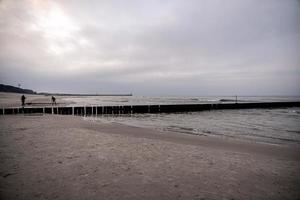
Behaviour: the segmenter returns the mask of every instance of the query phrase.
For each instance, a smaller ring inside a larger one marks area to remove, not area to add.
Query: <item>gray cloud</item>
[[[2,0],[0,4],[0,56],[1,82],[15,85],[20,82],[25,87],[40,91],[69,92],[131,92],[144,95],[166,95],[170,94],[187,95],[230,95],[234,94],[245,95],[299,95],[300,77],[300,60],[298,55],[300,43],[300,26],[299,22],[300,12],[299,1],[262,0],[228,1],[215,0],[189,1],[178,0],[168,1],[90,1],[85,4],[81,1],[40,1],[36,0],[16,1]]]

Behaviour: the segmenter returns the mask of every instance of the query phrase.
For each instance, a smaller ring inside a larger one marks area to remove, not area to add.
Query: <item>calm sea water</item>
[[[133,126],[152,128],[159,130],[173,132],[178,132],[186,134],[192,134],[236,139],[249,140],[256,142],[279,144],[300,144],[300,108],[279,109],[257,109],[235,110],[220,110],[197,112],[165,114],[145,114],[123,115],[116,116],[106,115],[100,116],[95,119],[104,122],[115,122]]]
[[[89,119],[94,120],[98,120],[102,122],[115,122],[133,126],[143,127],[166,131],[170,134],[173,132],[179,132],[183,134],[191,134],[214,137],[230,138],[257,142],[283,145],[300,144],[300,107],[293,108],[273,109],[255,109],[233,110],[219,110],[196,112],[177,113],[165,114],[144,114],[122,115],[104,115]],[[137,97],[134,96],[130,97],[69,97],[65,99],[74,101],[74,105],[138,105],[161,104],[208,103],[225,103],[235,101],[235,97],[144,97]],[[299,101],[300,97],[237,97],[240,102],[255,102],[278,101]]]

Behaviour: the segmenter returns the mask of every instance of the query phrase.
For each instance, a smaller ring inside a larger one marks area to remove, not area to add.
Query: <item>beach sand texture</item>
[[[153,130],[133,127],[112,123],[95,122],[81,117],[47,115],[43,116],[0,116],[0,123],[0,194],[1,199],[300,199],[300,162],[298,146],[288,147],[241,142],[173,133],[158,132]]]

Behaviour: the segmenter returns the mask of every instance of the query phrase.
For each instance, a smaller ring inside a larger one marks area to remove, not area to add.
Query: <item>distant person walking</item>
[[[26,98],[23,94],[21,97],[22,106],[24,107],[25,105],[25,100]]]
[[[52,99],[52,105],[54,105],[55,104],[56,106],[56,99],[53,95],[51,99]]]

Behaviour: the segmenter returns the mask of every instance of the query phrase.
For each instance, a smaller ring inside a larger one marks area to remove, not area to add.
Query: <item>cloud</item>
[[[300,61],[298,55],[300,43],[299,1],[267,1],[249,0],[244,1],[232,0],[224,2],[220,0],[186,1],[181,0],[165,1],[152,0],[147,2],[135,1],[91,1],[87,4],[80,1],[40,1],[36,0],[14,1],[2,0],[0,4],[0,58],[0,81],[12,84],[20,82],[29,87],[40,91],[85,92],[99,92],[99,84],[104,92],[131,92],[139,94],[167,94],[189,95],[224,94],[299,94]]]

